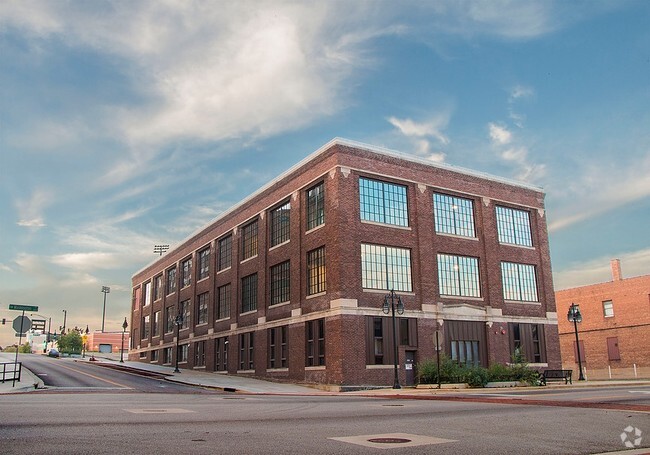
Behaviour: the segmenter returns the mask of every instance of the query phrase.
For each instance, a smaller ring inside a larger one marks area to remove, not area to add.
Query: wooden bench
[[[540,382],[544,385],[546,385],[547,381],[552,380],[557,380],[559,381],[564,380],[566,384],[572,383],[572,370],[564,370],[560,369],[558,370],[544,370],[540,375]]]

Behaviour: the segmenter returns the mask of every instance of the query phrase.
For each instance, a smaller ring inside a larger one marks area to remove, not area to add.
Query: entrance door
[[[406,386],[414,386],[416,382],[416,365],[415,363],[416,351],[406,351],[405,354],[406,359],[405,360]]]

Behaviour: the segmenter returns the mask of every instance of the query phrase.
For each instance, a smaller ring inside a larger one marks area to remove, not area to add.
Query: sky
[[[561,289],[611,280],[609,260],[620,258],[624,277],[650,274],[650,2],[644,1],[382,1],[114,1],[4,1],[0,3],[0,317],[10,321],[20,313],[7,310],[10,303],[38,305],[40,318],[52,318],[52,331],[62,325],[65,309],[68,327],[101,329],[103,302],[102,286],[108,286],[105,330],[119,331],[130,309],[132,274],[155,259],[154,244],[175,244],[337,136],[544,187],[555,288]],[[16,342],[10,324],[0,327],[0,345]]]

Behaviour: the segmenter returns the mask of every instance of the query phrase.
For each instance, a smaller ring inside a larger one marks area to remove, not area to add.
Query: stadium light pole
[[[102,334],[104,332],[105,322],[105,318],[106,298],[106,294],[111,292],[110,291],[110,287],[106,286],[102,286],[101,292],[104,294],[103,301],[103,309],[102,326],[101,330]]]

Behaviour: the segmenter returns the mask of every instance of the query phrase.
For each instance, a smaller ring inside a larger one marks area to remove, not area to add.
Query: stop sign
[[[13,326],[14,330],[18,333],[24,333],[28,331],[31,327],[31,320],[26,316],[19,316],[15,318],[13,322]]]

